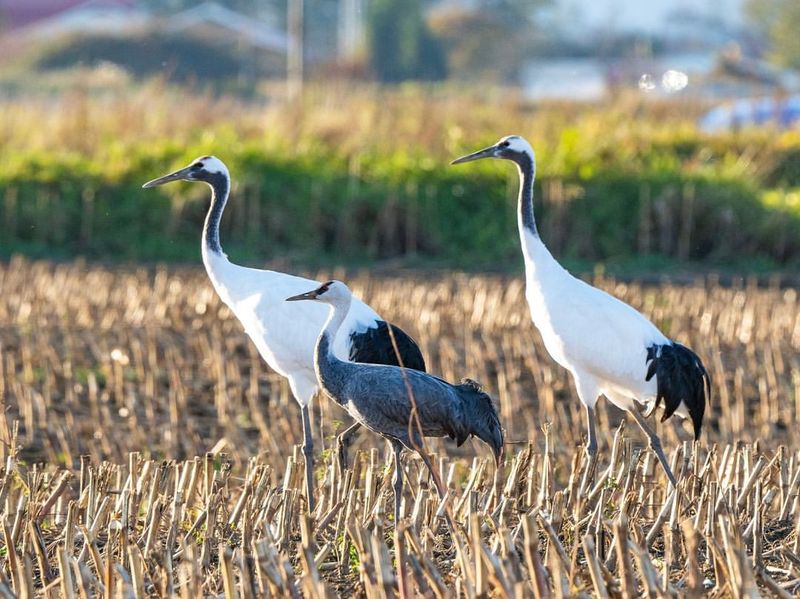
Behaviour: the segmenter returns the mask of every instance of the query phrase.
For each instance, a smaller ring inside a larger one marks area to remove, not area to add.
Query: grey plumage
[[[376,325],[365,330],[352,331],[349,336],[350,348],[348,359],[352,362],[375,364],[400,365],[413,370],[426,371],[426,365],[420,349],[416,343],[410,336],[397,326],[381,320]],[[347,452],[354,433],[362,426],[359,422],[355,423],[336,437],[336,446],[340,470],[344,471],[347,465]]]
[[[356,421],[391,441],[398,456],[400,447],[418,451],[428,467],[432,467],[427,457],[421,450],[423,437],[450,437],[460,445],[472,435],[489,444],[499,464],[503,448],[503,432],[492,400],[476,382],[466,378],[459,384],[452,384],[442,379],[426,373],[394,366],[346,362],[337,358],[331,350],[331,345],[349,307],[351,295],[349,289],[342,282],[332,281],[313,291],[293,297],[287,300],[315,300],[328,303],[333,309],[317,343],[315,354],[315,367],[320,387],[334,401],[346,409]],[[399,491],[403,486],[398,462],[395,472],[395,488],[396,492],[395,517],[399,517]],[[415,405],[419,425],[409,422]]]
[[[429,374],[393,366],[354,363],[341,361],[329,352],[330,338],[323,334],[317,349],[315,366],[321,387],[329,397],[353,414],[362,425],[379,434],[399,441],[408,449],[420,447],[422,440],[416,427],[414,437],[409,436],[409,422],[413,403],[415,401],[423,437],[450,437],[460,446],[471,435],[479,437],[491,447],[498,459],[502,449],[502,434],[498,417],[489,397],[475,382],[465,378],[458,386]]]

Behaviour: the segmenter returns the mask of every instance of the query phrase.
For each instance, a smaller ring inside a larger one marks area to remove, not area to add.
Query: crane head
[[[458,158],[451,162],[452,165],[468,162],[485,158],[495,158],[511,160],[518,163],[526,158],[532,160],[534,159],[534,152],[530,144],[522,137],[514,135],[510,135],[502,138],[495,144],[481,150]]]
[[[325,283],[316,289],[311,291],[287,298],[286,301],[293,301],[310,300],[333,304],[339,303],[350,298],[351,294],[350,290],[343,282],[333,280]]]
[[[223,162],[214,156],[203,156],[192,161],[189,166],[183,168],[158,178],[149,181],[142,186],[144,188],[149,188],[162,185],[177,180],[210,182],[214,179],[220,177],[229,178],[229,173],[227,168]]]

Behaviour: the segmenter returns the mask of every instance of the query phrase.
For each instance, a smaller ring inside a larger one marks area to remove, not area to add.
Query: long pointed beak
[[[174,181],[187,179],[190,172],[189,167],[186,167],[147,182],[141,187],[145,188],[149,188],[162,185]]]
[[[495,145],[488,147],[470,154],[460,157],[452,161],[450,164],[454,165],[472,161],[485,158],[489,158],[494,157],[494,153],[496,149]]]
[[[318,296],[317,290],[312,291],[301,294],[289,297],[284,301],[293,301],[312,300],[316,300]]]

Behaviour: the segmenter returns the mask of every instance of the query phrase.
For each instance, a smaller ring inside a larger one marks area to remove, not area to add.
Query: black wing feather
[[[413,339],[399,327],[381,320],[377,322],[377,326],[358,332],[354,332],[350,334],[349,360],[357,363],[380,364],[397,366],[401,365],[394,348],[389,330],[390,325],[404,367],[426,373],[426,364],[419,347]]]
[[[706,405],[711,396],[711,384],[710,377],[701,360],[693,351],[678,343],[667,344],[647,347],[647,359],[648,367],[646,377],[647,382],[655,375],[657,382],[656,408],[664,401],[664,410],[661,420],[662,422],[674,414],[682,402],[686,405],[693,424],[695,439],[699,438]]]

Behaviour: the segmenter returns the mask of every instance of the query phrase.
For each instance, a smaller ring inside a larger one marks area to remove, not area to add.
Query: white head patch
[[[320,300],[328,303],[335,303],[348,297],[352,294],[349,289],[343,282],[336,280],[327,283],[322,286],[326,289],[319,297]]]
[[[512,135],[502,138],[498,143],[498,145],[508,140],[509,144],[507,147],[508,150],[519,153],[524,153],[533,158],[534,156],[534,150],[527,140],[517,135]]]
[[[203,165],[203,170],[210,173],[222,173],[229,177],[229,172],[225,164],[219,159],[214,156],[205,156],[197,159],[195,162],[201,162]]]

